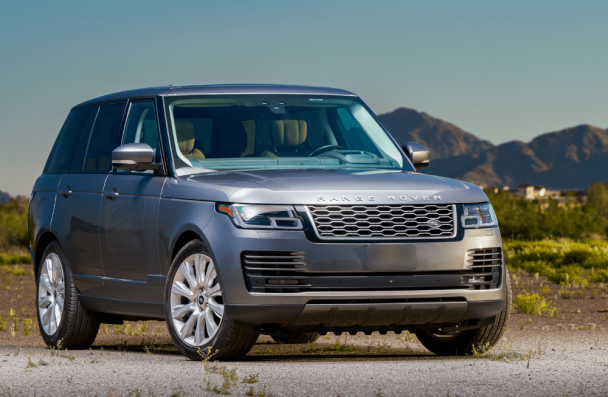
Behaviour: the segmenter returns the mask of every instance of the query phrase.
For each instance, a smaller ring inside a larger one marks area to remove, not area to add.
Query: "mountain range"
[[[431,162],[426,173],[468,181],[479,185],[517,188],[521,184],[541,185],[551,189],[584,190],[590,183],[597,182],[608,183],[608,130],[590,125],[581,125],[539,135],[530,142],[512,141],[497,145],[477,137],[452,124],[409,108],[399,108],[394,111],[377,116],[399,143],[416,142],[423,144],[431,151]]]

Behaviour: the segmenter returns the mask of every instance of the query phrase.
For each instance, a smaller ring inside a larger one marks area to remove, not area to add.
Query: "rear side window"
[[[64,173],[69,170],[76,148],[85,128],[91,117],[93,117],[96,107],[91,105],[77,108],[72,110],[69,114],[58,136],[44,169],[43,173]],[[90,130],[87,130],[85,134],[86,136]]]
[[[108,173],[111,169],[111,153],[113,149],[117,147],[119,129],[123,113],[124,103],[111,105],[101,106],[97,115],[89,143],[86,158],[84,164],[84,171],[95,173]]]

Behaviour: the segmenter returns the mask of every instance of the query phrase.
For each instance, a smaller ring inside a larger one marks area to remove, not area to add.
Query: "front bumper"
[[[329,273],[333,275],[364,274],[372,269],[377,270],[372,263],[368,263],[366,254],[368,245],[376,243],[350,242],[344,243],[310,242],[303,231],[265,231],[238,229],[223,214],[214,214],[204,230],[205,241],[215,262],[222,285],[226,314],[243,328],[253,328],[258,331],[272,333],[282,329],[304,331],[333,330],[353,330],[410,329],[430,326],[460,324],[464,322],[493,317],[503,309],[506,296],[504,271],[500,272],[502,280],[496,288],[482,290],[439,288],[401,290],[397,289],[347,290],[338,288],[319,291],[291,292],[250,292],[246,284],[242,263],[242,251],[289,251],[305,253],[307,270],[317,274]],[[416,266],[408,271],[426,274],[460,272],[466,269],[467,250],[502,246],[499,228],[486,229],[469,229],[464,231],[462,238],[438,242],[418,242],[414,240],[406,242],[415,246],[416,256]],[[400,272],[400,277],[407,276],[407,272]]]

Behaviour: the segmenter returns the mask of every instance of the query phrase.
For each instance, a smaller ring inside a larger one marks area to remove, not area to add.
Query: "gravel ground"
[[[544,292],[550,304],[560,309],[556,318],[513,313],[505,337],[491,353],[478,357],[436,357],[422,347],[412,335],[390,335],[323,337],[311,345],[278,345],[263,336],[244,360],[230,363],[192,362],[179,355],[171,342],[164,322],[125,323],[122,327],[103,326],[91,351],[52,351],[45,347],[36,324],[34,276],[26,274],[19,276],[0,270],[0,396],[181,396],[218,395],[212,388],[236,396],[383,396],[525,396],[608,395],[608,285],[597,284],[575,290],[570,299],[562,299],[561,287],[522,272],[512,274],[514,293],[532,292],[542,293],[543,284],[550,290]],[[241,383],[244,377],[253,377],[256,383]]]
[[[467,396],[541,396],[608,395],[608,337],[604,330],[542,330],[513,328],[508,330],[503,340],[491,354],[479,357],[456,357],[440,358],[429,353],[414,338],[390,334],[386,336],[323,337],[313,345],[277,345],[262,336],[250,355],[238,362],[193,362],[182,357],[171,347],[170,340],[161,338],[154,346],[118,343],[97,346],[85,351],[53,351],[40,346],[0,346],[0,396],[136,396],[180,396],[219,395],[213,389],[220,391],[224,380],[237,379],[236,383],[226,390],[230,395],[281,396]],[[243,378],[251,376],[259,382],[251,384],[242,383]],[[335,351],[338,338],[342,349],[347,351]]]

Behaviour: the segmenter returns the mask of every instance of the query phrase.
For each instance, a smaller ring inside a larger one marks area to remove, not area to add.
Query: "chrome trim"
[[[346,297],[350,298],[355,297],[359,298],[366,297],[372,297],[380,299],[383,297],[410,297],[415,296],[444,297],[472,295],[495,292],[499,292],[501,288],[476,290],[470,289],[438,290],[406,291],[335,291],[313,292],[276,293],[271,293],[249,292],[250,295],[258,297],[267,297],[271,296],[278,297],[295,297],[300,296],[325,298],[329,296],[336,297]]]
[[[388,237],[390,236],[374,236],[352,237],[341,236],[333,237],[322,237],[317,230],[316,224],[309,209],[310,206],[315,206],[315,204],[310,205],[305,205],[306,212],[312,226],[312,228],[317,238],[328,241],[337,240],[351,240],[355,241],[366,240],[410,240],[433,239],[446,239],[453,238],[456,236],[458,228],[456,204],[451,204],[452,210],[453,233],[451,235],[433,236],[410,237],[406,236]],[[379,204],[376,206],[389,206],[395,204]],[[412,205],[422,205],[418,203]],[[444,205],[451,205],[449,204],[441,204]]]

